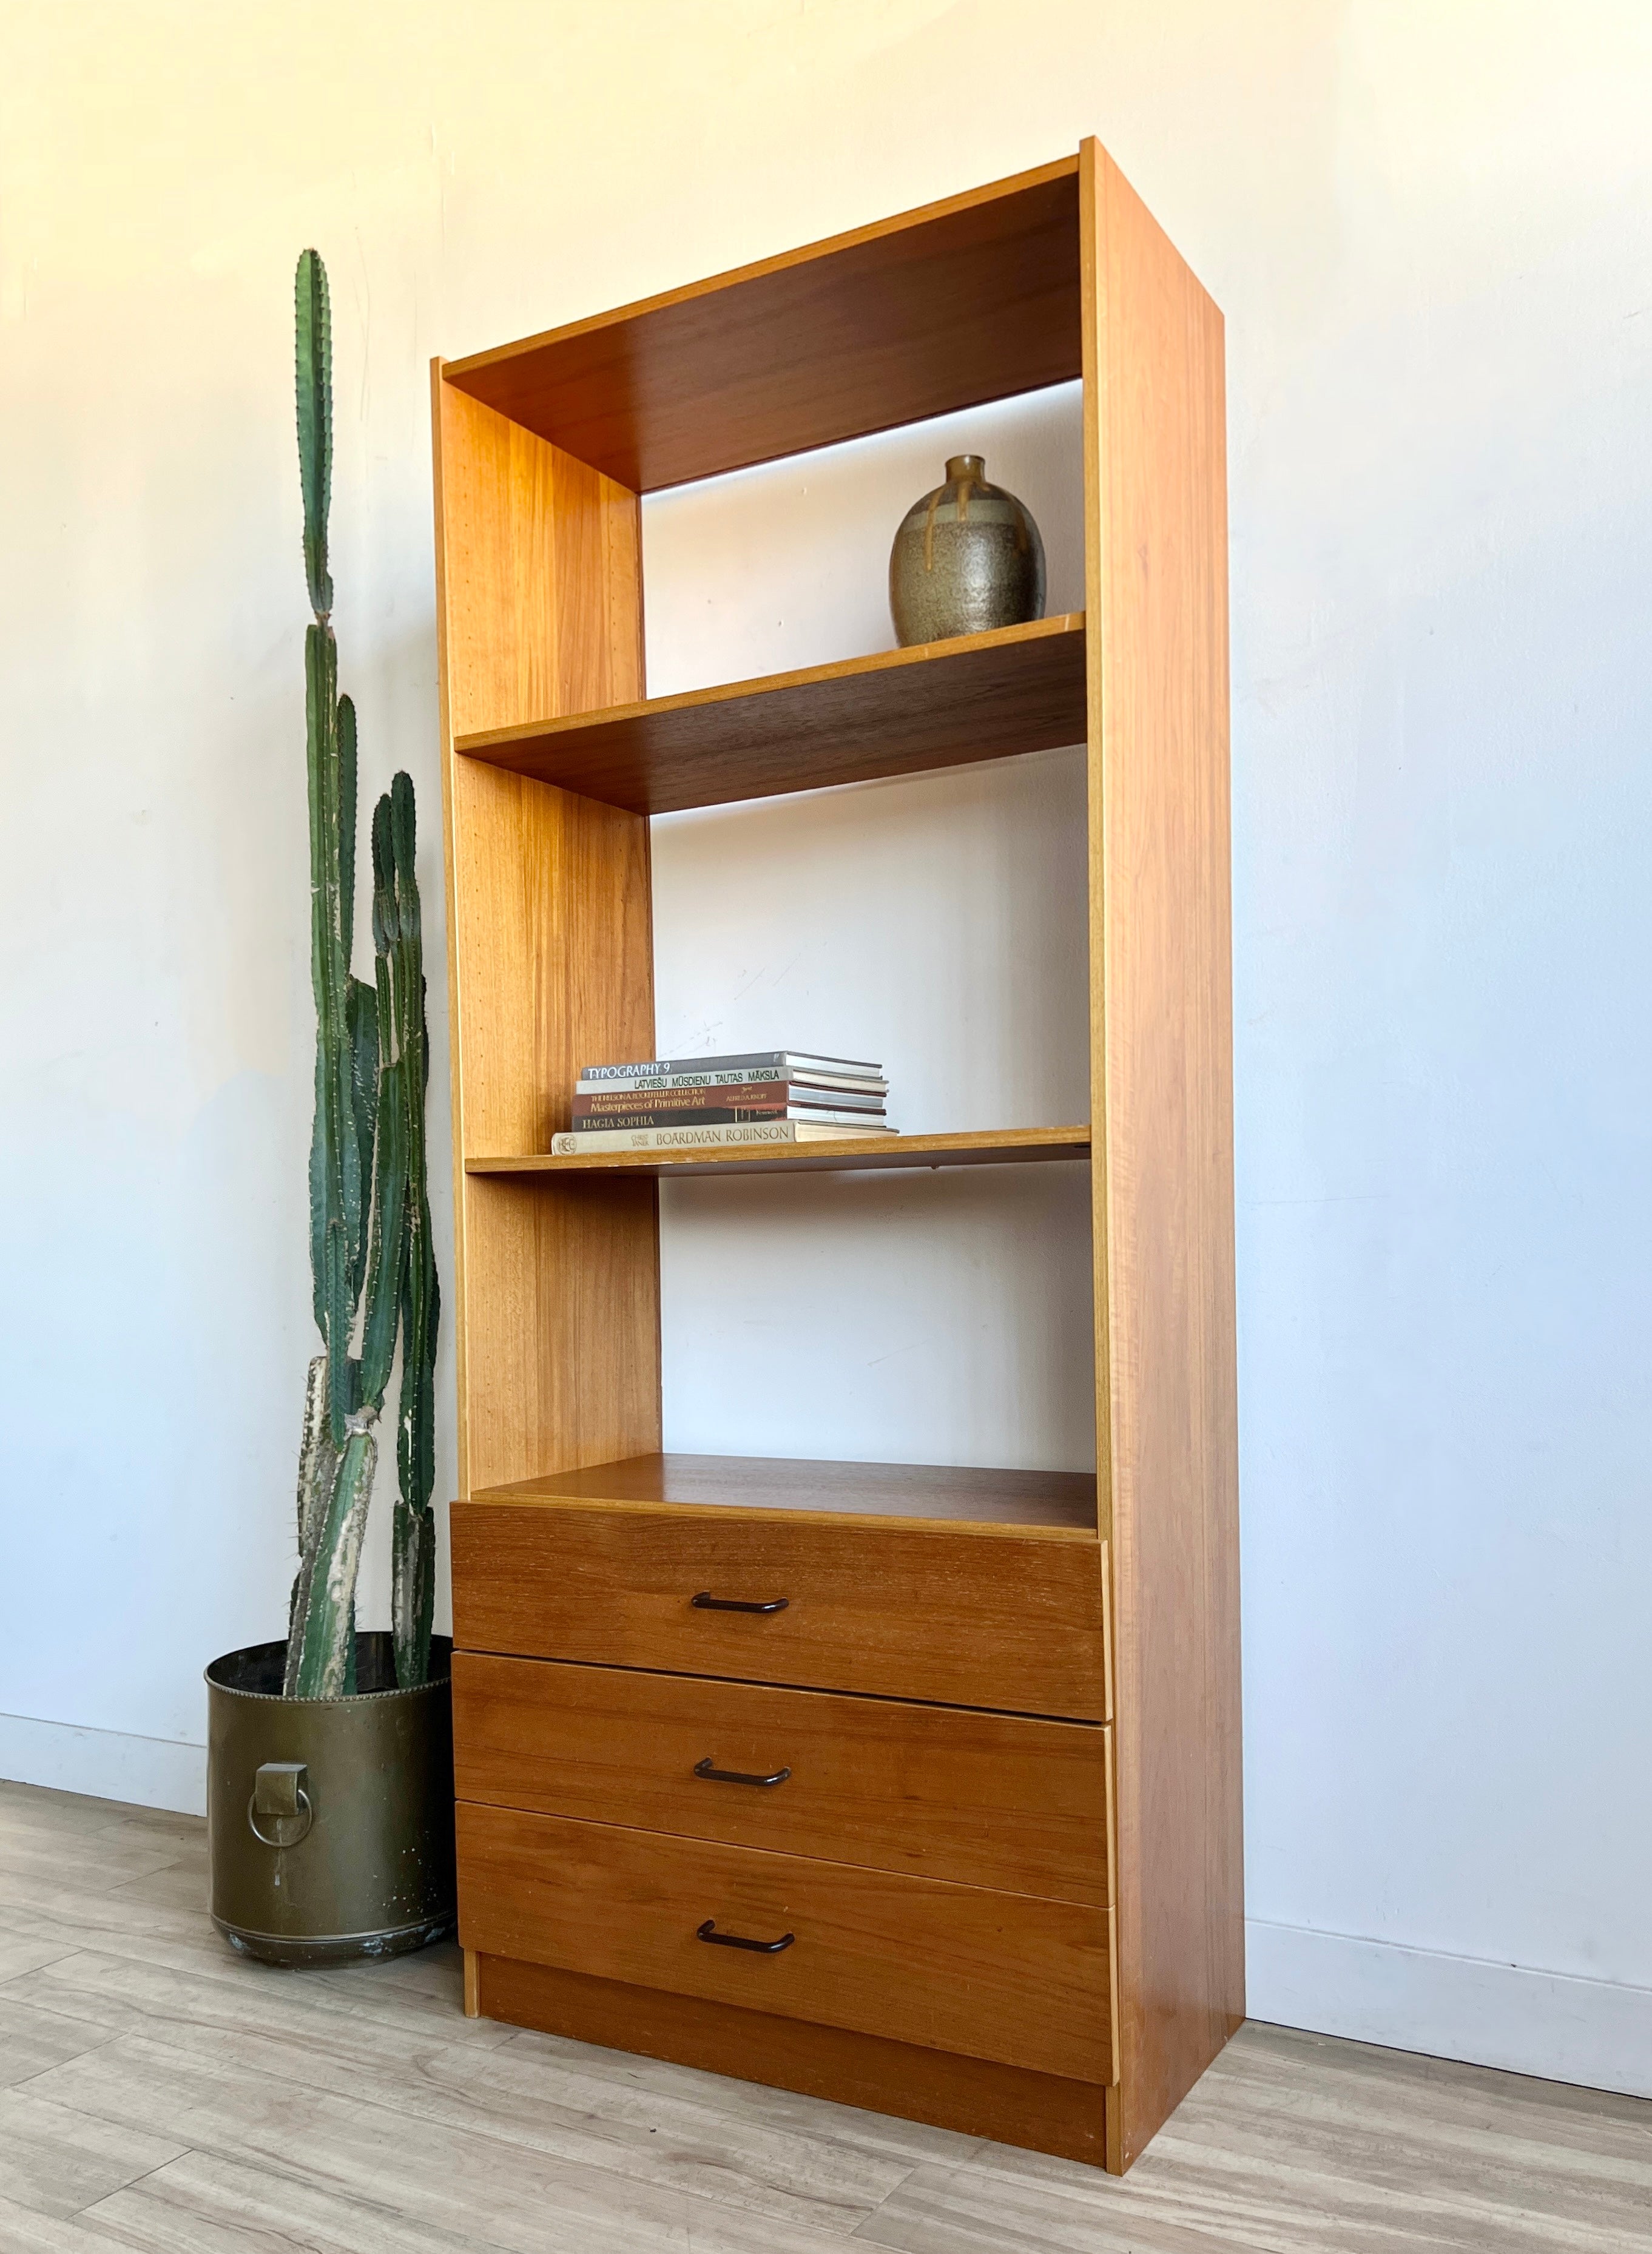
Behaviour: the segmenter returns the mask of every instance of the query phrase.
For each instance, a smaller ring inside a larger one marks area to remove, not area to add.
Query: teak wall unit
[[[434,370],[437,536],[453,1060],[460,1498],[452,1516],[460,1915],[470,2010],[1126,2168],[1243,2015],[1232,1195],[1223,343],[1219,313],[1104,151],[1088,141],[1074,158],[783,257]],[[654,1054],[648,815],[1077,743],[1088,741],[1091,1121],[1053,1129],[666,1158],[547,1158],[580,1062]],[[656,1179],[666,1172],[1032,1161],[1089,1164],[1093,1187],[1098,1476],[662,1456]],[[644,693],[639,494],[1082,375],[1087,603],[1084,614],[650,703]]]

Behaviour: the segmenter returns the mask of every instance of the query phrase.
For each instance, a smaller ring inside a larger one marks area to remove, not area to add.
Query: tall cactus
[[[434,1373],[439,1314],[439,1298],[427,1187],[425,1110],[429,1064],[420,905],[415,876],[416,815],[413,786],[403,772],[375,807],[372,834],[377,1018],[383,1068],[378,1109],[382,1129],[381,1170],[402,1172],[405,1246],[400,1280],[402,1373],[397,1445],[398,1494],[393,1534],[392,1620],[398,1680],[403,1684],[427,1679],[434,1592]]]
[[[434,1569],[433,1372],[439,1308],[426,1183],[424,1115],[428,1059],[412,782],[401,772],[378,803],[373,821],[374,982],[371,986],[351,975],[356,832],[356,725],[352,701],[339,696],[327,542],[332,462],[331,312],[325,265],[310,248],[300,255],[296,280],[297,389],[305,564],[312,613],[305,645],[312,988],[317,1014],[314,1120],[309,1167],[313,1308],[324,1349],[310,1364],[297,1490],[299,1565],[292,1592],[284,1686],[288,1697],[338,1697],[354,1689],[355,1583],[378,1457],[375,1433],[400,1334],[402,1353],[392,1603],[397,1682],[405,1688],[428,1678]]]

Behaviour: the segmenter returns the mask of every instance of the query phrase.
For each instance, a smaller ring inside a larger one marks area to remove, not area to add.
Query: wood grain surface
[[[543,1965],[483,1956],[477,1960],[483,2008],[500,2019],[574,2040],[710,2070],[745,2090],[755,2082],[881,2114],[892,2115],[1007,2146],[1054,2153],[1100,2167],[1105,2151],[1105,2110],[1114,2094],[1101,2085],[1043,2074],[710,2000],[635,1986]]]
[[[925,1521],[946,1527],[993,1527],[1082,1536],[1096,1529],[1096,1478],[1092,1474],[669,1452],[645,1454],[526,1480],[477,1494],[475,1499],[586,1502],[602,1507],[676,1505],[707,1510],[828,1513],[865,1520]]]
[[[1098,1446],[1114,1550],[1121,2088],[1115,2165],[1129,2166],[1243,2019],[1243,1969],[1230,986],[1226,497],[1222,318],[1103,150],[1088,142],[1082,153],[1087,585],[1090,664],[1092,1026],[1096,1305],[1104,1313],[1098,1366]]]
[[[196,1818],[0,1782],[0,2244],[20,2254],[233,2254],[304,2245],[320,2254],[825,2254],[846,2245],[904,2254],[1641,2254],[1652,2208],[1652,2104],[1254,2023],[1241,2031],[1123,2182],[1096,2167],[1110,2090],[533,1965],[477,1960],[484,2019],[464,2016],[461,1952],[447,1943],[402,1959],[295,1976],[234,1956],[206,1923],[206,1826]]]
[[[1048,166],[563,328],[449,364],[449,382],[640,494],[1076,378],[1081,368],[1077,167],[1071,156]]]
[[[567,1116],[578,1068],[591,1055],[647,1055],[654,1041],[648,824],[641,818],[451,753],[453,729],[499,724],[642,693],[637,499],[447,384],[433,369],[438,654],[442,702],[455,1181],[454,1328],[458,1365],[459,1487],[659,1442],[657,1231],[651,1182],[499,1184],[466,1177],[461,1154],[541,1148]]]
[[[439,361],[432,372],[440,475],[440,629],[448,723],[455,738],[604,706],[624,705],[644,696],[640,508],[637,494],[455,388]]]
[[[1089,1726],[832,1694],[462,1652],[452,1662],[456,1789],[461,1799],[897,1872],[1009,1893],[1104,1905],[1108,1900],[1106,1731]],[[768,1786],[725,1781],[730,1774],[782,1779]],[[721,1777],[696,1774],[708,1761]]]
[[[1088,1160],[1091,1133],[1087,1124],[1074,1127],[1002,1130],[917,1136],[878,1136],[795,1145],[709,1146],[661,1152],[606,1152],[563,1157],[536,1151],[512,1156],[467,1158],[466,1172],[486,1174],[544,1174],[618,1172],[662,1179],[704,1169],[732,1174],[918,1169],[959,1166]]]
[[[460,753],[637,813],[655,814],[843,784],[1026,753],[1082,741],[1085,734],[1085,638],[1082,614],[1071,614],[767,677],[522,724],[498,724],[457,738]]]
[[[894,1525],[822,1515],[472,1500],[457,1502],[452,1514],[455,1643],[465,1648],[902,1698],[1088,1720],[1106,1720],[1102,1548],[1082,1535],[1055,1530]],[[748,1602],[786,1599],[786,1609],[766,1615],[696,1608],[690,1600],[698,1592]]]
[[[898,1874],[461,1802],[456,1809],[461,1942],[481,1955],[525,1960],[1019,2067],[1102,2083],[1110,2079],[1109,1910],[1092,1905],[1039,1900]],[[794,1936],[779,1952],[766,1955],[697,1937],[707,1919],[718,1931],[769,1942]]]

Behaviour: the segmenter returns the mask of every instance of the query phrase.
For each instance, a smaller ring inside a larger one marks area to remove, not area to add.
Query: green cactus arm
[[[409,1230],[414,1242],[409,1260],[401,1422],[398,1440],[398,1478],[410,1507],[422,1509],[430,1501],[434,1489],[434,1380],[440,1308],[439,1284],[430,1242],[429,1206],[424,1207],[422,1228]]]
[[[299,1563],[293,1583],[289,1608],[289,1638],[294,1634],[305,1586],[305,1559],[310,1555],[326,1498],[331,1495],[339,1460],[332,1444],[329,1420],[326,1355],[313,1356],[308,1368],[297,1487],[297,1538]]]
[[[404,1068],[399,1064],[386,1068],[380,1110],[381,1126],[374,1197],[372,1241],[367,1286],[360,1381],[361,1400],[376,1410],[382,1406],[394,1358],[407,1248],[404,1111],[398,1087]]]
[[[353,700],[346,695],[340,695],[336,706],[338,828],[338,914],[346,966],[353,948],[354,921],[355,860],[358,784],[356,716]]]
[[[340,1457],[338,1473],[301,1576],[304,1584],[301,1606],[295,1608],[295,1633],[289,1637],[285,1691],[290,1697],[323,1698],[344,1696],[353,1654],[354,1602],[363,1535],[376,1465],[376,1444],[370,1430],[353,1428]]]
[[[412,1513],[399,1494],[394,1510],[392,1631],[397,1687],[404,1690],[418,1687],[429,1680],[435,1570],[436,1536],[434,1513],[427,1507],[422,1513]]]
[[[349,1228],[347,1182],[360,1174],[345,1052],[347,1037],[348,945],[340,916],[339,872],[340,867],[336,643],[329,627],[313,623],[305,634],[307,766],[311,858],[312,990],[317,1014],[315,1115],[311,1158],[311,1230],[317,1320],[335,1365],[346,1349],[347,1331],[336,1336],[332,1320],[335,1304],[326,1284],[327,1233],[336,1220]]]
[[[314,1069],[314,1108],[309,1163],[310,1242],[313,1313],[316,1328],[325,1340],[327,1326],[323,1290],[326,1240],[328,1213],[325,1078],[323,1054],[318,1044]],[[325,1368],[326,1354],[318,1357]]]
[[[393,1060],[401,1054],[394,986],[393,953],[399,930],[396,899],[388,796],[382,795],[375,807],[370,831],[374,878],[372,915],[377,1006],[384,1057]]]
[[[327,1375],[325,1354],[312,1358],[308,1368],[297,1488],[297,1536],[301,1557],[309,1539],[318,1496],[324,1488],[330,1491],[333,1457],[327,1413]]]
[[[311,606],[319,619],[329,616],[334,598],[326,555],[332,444],[330,300],[325,266],[314,249],[305,249],[298,259],[295,284],[298,428],[304,511],[304,545]]]
[[[349,1420],[354,1410],[353,1376],[354,1368],[347,1351],[354,1310],[349,1292],[349,1254],[343,1221],[336,1217],[328,1223],[324,1247],[323,1295],[326,1313],[326,1333],[328,1341],[329,1417],[332,1446],[340,1450],[345,1445]]]
[[[407,1689],[428,1680],[435,1572],[436,1526],[430,1499],[433,1488],[434,1368],[440,1298],[433,1259],[429,1256],[428,1229],[421,1242],[425,1254],[417,1274],[410,1257],[403,1306],[403,1356],[397,1434],[398,1496],[395,1512],[392,1548],[392,1626],[398,1685]]]
[[[328,1030],[331,1011],[341,998],[341,981],[337,955],[341,927],[338,895],[340,806],[337,794],[337,648],[331,628],[312,621],[305,634],[306,752],[312,898],[312,974],[318,1035]]]
[[[350,1185],[346,1184],[345,1220],[351,1249],[350,1295],[353,1303],[360,1301],[368,1267],[368,1234],[361,1212],[362,1191],[373,1182],[380,1099],[380,1043],[378,998],[374,988],[352,977],[346,997],[346,1026],[350,1053],[350,1128],[355,1147],[354,1214],[349,1203]]]
[[[371,1236],[366,1290],[361,1380],[363,1399],[381,1406],[394,1359],[406,1254],[406,1110],[402,1084],[405,1071],[398,1052],[393,972],[397,927],[388,796],[380,798],[370,827],[373,871],[372,926],[374,947],[374,1015],[377,1034],[378,1130],[372,1190]]]
[[[416,830],[415,794],[410,777],[398,772],[388,798],[375,813],[375,858],[386,864],[395,904],[380,920],[396,934],[392,958],[393,1008],[399,1041],[406,1158],[408,1249],[402,1306],[402,1367],[397,1429],[398,1498],[392,1544],[392,1620],[398,1682],[406,1688],[428,1679],[437,1534],[430,1501],[434,1485],[434,1375],[440,1306],[429,1206],[425,1135],[425,1100],[429,1068],[420,903],[416,874]]]

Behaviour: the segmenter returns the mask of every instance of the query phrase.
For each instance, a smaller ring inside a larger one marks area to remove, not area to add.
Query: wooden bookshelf
[[[458,736],[458,752],[634,812],[651,815],[1012,756],[1082,741],[1086,728],[1086,668],[1082,612],[760,679]]]
[[[668,1152],[602,1152],[563,1156],[541,1153],[466,1159],[465,1171],[471,1174],[511,1175],[618,1172],[664,1179],[704,1172],[719,1174],[890,1170],[1088,1159],[1091,1133],[1087,1126],[911,1136],[864,1136],[795,1145],[715,1146]]]
[[[460,1889],[467,2009],[1126,2169],[1243,2017],[1230,1051],[1224,376],[1222,317],[1103,150],[1092,142],[1049,166],[432,371],[452,1083],[459,1488],[452,1515]],[[678,1152],[549,1155],[583,1062],[655,1054],[648,818],[657,813],[1008,756],[1087,744],[1090,1124]],[[1053,1162],[1084,1163],[1092,1194],[1097,1460],[1094,1474],[662,1454],[658,1184],[671,1178]],[[1086,598],[1082,616],[649,700],[642,644],[640,494],[1082,376]],[[764,1948],[720,1947],[730,1921]]]

